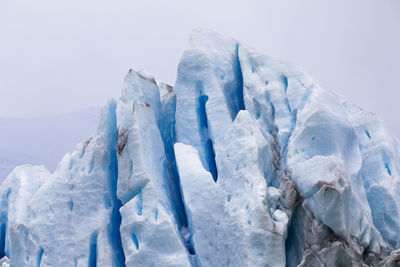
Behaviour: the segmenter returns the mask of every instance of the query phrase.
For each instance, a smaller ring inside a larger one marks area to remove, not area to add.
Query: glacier
[[[320,87],[300,68],[290,63],[265,55],[229,37],[209,30],[197,29],[192,32],[178,67],[176,83],[172,86],[160,82],[146,72],[130,70],[126,76],[119,101],[110,100],[101,111],[97,133],[77,145],[75,151],[66,154],[52,174],[44,166],[22,165],[15,168],[0,186],[0,255],[2,266],[116,266],[388,266],[400,266],[400,144],[374,114],[365,111],[333,92]]]

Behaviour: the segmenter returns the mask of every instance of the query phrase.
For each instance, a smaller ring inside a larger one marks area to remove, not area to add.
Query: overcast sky
[[[138,70],[144,68],[159,80],[173,84],[176,76],[176,68],[192,28],[199,27],[209,28],[229,35],[267,54],[289,60],[303,67],[321,86],[338,92],[363,108],[378,114],[387,126],[400,137],[400,106],[398,102],[400,94],[399,78],[400,74],[400,0],[369,1],[365,0],[346,0],[324,1],[318,0],[274,1],[225,1],[209,0],[195,1],[183,0],[179,1],[125,0],[112,1],[86,0],[0,0],[0,117],[24,117],[56,115],[90,106],[102,106],[109,97],[118,97],[123,79],[129,68]]]

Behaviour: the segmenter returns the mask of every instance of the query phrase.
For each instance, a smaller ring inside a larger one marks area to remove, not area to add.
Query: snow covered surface
[[[159,83],[149,73],[131,71],[127,74],[119,103],[111,101],[103,108],[96,134],[78,145],[75,151],[66,155],[52,175],[42,166],[27,165],[16,168],[0,186],[0,253],[10,258],[10,266],[355,266],[396,266],[400,259],[400,166],[399,143],[373,114],[366,112],[332,92],[321,88],[301,69],[291,64],[262,54],[228,37],[207,30],[194,30],[179,65],[175,87]]]

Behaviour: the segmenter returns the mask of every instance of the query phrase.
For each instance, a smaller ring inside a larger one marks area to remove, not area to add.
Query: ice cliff
[[[147,73],[131,71],[127,74],[119,102],[111,100],[102,110],[97,133],[77,146],[74,152],[66,154],[54,173],[50,173],[42,166],[23,165],[16,168],[0,186],[0,257],[10,258],[10,266],[205,266],[400,266],[400,147],[398,142],[384,127],[376,116],[361,109],[332,92],[321,88],[301,69],[286,62],[262,54],[228,37],[207,30],[194,30],[178,67],[177,79],[174,87],[159,83]]]

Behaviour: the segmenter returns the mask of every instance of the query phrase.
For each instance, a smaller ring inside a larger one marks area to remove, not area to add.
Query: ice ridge
[[[400,259],[400,148],[398,140],[390,134],[376,116],[355,106],[333,92],[319,87],[304,71],[290,63],[265,55],[229,37],[207,30],[198,29],[193,31],[179,64],[174,87],[159,82],[145,71],[128,71],[119,101],[110,100],[102,110],[97,133],[78,145],[75,151],[66,154],[53,174],[41,166],[24,165],[16,168],[0,186],[0,256],[12,266],[196,266],[397,266]]]

